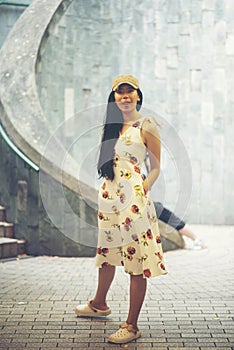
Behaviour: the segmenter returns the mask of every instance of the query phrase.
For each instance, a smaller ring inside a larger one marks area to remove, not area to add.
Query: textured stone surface
[[[31,10],[32,20],[19,23],[17,32],[10,34],[10,55],[3,50],[4,64],[1,68],[1,97],[4,107],[1,111],[1,118],[17,145],[25,150],[32,159],[38,162],[51,133],[62,142],[62,148],[55,142],[48,153],[50,173],[58,180],[64,180],[74,191],[79,192],[74,176],[86,180],[91,187],[97,187],[96,170],[97,148],[104,114],[106,98],[110,90],[112,76],[126,72],[137,75],[141,82],[145,103],[143,113],[158,114],[164,122],[160,130],[162,137],[162,169],[160,177],[152,192],[154,200],[160,200],[187,221],[201,223],[233,223],[234,192],[233,187],[233,117],[234,107],[233,96],[234,84],[233,74],[234,68],[233,37],[234,27],[232,1],[203,0],[137,1],[137,6],[133,6],[134,2],[127,0],[120,2],[87,0],[73,1],[64,14],[62,7],[53,18],[53,12],[59,2],[54,0],[46,3],[47,11],[42,11],[39,23],[34,12],[36,5],[45,7],[45,2],[35,1]],[[28,222],[31,236],[39,211],[34,194],[26,216],[24,211],[19,212],[15,199],[17,195],[17,163],[12,156],[9,183],[8,205],[12,216],[21,224]],[[52,208],[58,227],[69,231],[69,236],[77,238],[77,228],[89,237],[93,237],[93,221],[88,232],[85,223],[77,223],[68,207],[64,196],[56,197],[56,189],[48,197],[53,199],[58,208],[57,212]],[[80,214],[89,216],[89,203],[78,204]],[[68,153],[72,154],[81,167],[71,166]],[[31,194],[36,187],[32,177],[28,184]],[[188,164],[183,164],[186,151],[192,171],[192,179]],[[68,172],[61,175],[54,163],[60,166]],[[176,154],[178,139],[182,139],[182,147]],[[35,63],[37,75],[37,87],[34,80]],[[168,132],[168,122],[176,133]],[[40,96],[41,109],[36,94],[36,87]],[[27,132],[27,141],[20,136]],[[43,245],[48,236],[40,238]],[[38,58],[35,52],[41,44]],[[80,192],[87,195],[87,187]],[[50,228],[45,219],[44,228]],[[15,84],[20,75],[20,85]],[[49,28],[47,20],[52,16]],[[89,199],[95,193],[91,189]],[[14,64],[9,71],[9,63]],[[45,186],[44,196],[48,192]]]
[[[139,76],[145,98],[146,112],[160,114],[172,125],[188,153],[192,171],[192,187],[185,186],[186,176],[177,178],[178,166],[177,160],[170,156],[171,147],[167,139],[163,139],[162,170],[159,180],[153,190],[154,199],[159,199],[192,222],[233,223],[234,217],[225,209],[233,206],[234,197],[229,184],[233,178],[232,162],[233,156],[227,154],[232,144],[228,131],[232,127],[231,114],[233,103],[231,88],[233,80],[232,66],[233,56],[233,20],[230,15],[232,7],[231,2],[207,0],[192,1],[138,1],[137,6],[133,6],[133,2],[125,1],[121,3],[89,0],[72,3],[48,39],[43,50],[38,71],[38,85],[41,102],[45,111],[50,111],[49,122],[53,128],[64,122],[64,92],[67,87],[74,89],[74,134],[81,123],[86,125],[86,136],[79,145],[73,144],[71,151],[78,158],[84,159],[88,144],[90,154],[94,151],[98,139],[89,132],[96,117],[102,122],[103,114],[95,113],[95,106],[105,103],[110,87],[112,77],[120,73],[128,72]],[[189,203],[178,203],[179,193],[187,191],[191,199]],[[89,164],[84,163],[85,168],[94,169],[95,158],[90,159]],[[90,114],[85,113],[88,107]]]
[[[234,276],[231,272],[234,267],[232,248],[234,241],[234,231],[232,226],[201,226],[193,225],[193,230],[205,240],[208,246],[208,250],[194,251],[184,249],[165,253],[165,261],[169,274],[148,280],[147,294],[139,318],[139,327],[143,336],[138,340],[122,347],[107,343],[107,337],[118,329],[119,325],[126,320],[129,304],[129,277],[121,267],[117,268],[116,276],[107,297],[107,301],[112,311],[111,315],[103,319],[87,318],[77,318],[74,312],[74,308],[81,303],[85,303],[93,298],[97,284],[97,271],[92,258],[74,258],[40,257],[0,263],[1,286],[0,291],[0,348],[6,350],[20,349],[41,350],[55,350],[96,349],[107,350],[116,349],[147,350],[151,349],[164,350],[234,350],[233,324],[234,300],[233,296]]]
[[[97,234],[96,236],[94,227],[89,236],[84,227],[82,231],[78,225],[80,216],[78,209],[80,205],[79,197],[73,192],[65,188],[63,190],[68,201],[73,211],[76,221],[71,221],[70,216],[67,217],[63,206],[64,194],[61,199],[57,195],[57,182],[51,178],[46,192],[54,199],[53,206],[57,211],[57,217],[61,218],[63,222],[56,226],[51,218],[44,208],[40,192],[39,174],[31,168],[8,147],[2,139],[0,139],[0,202],[7,205],[7,218],[2,217],[2,222],[3,219],[14,223],[14,227],[15,237],[26,240],[26,253],[32,255],[43,255],[76,256],[94,256]],[[93,209],[87,208],[87,204],[83,203],[83,209],[89,217],[89,221],[95,228],[96,213]],[[85,245],[80,243],[82,241],[82,235],[88,238]],[[19,182],[22,189],[19,195]],[[0,236],[4,235],[0,229]],[[28,190],[24,193],[26,186]]]
[[[46,116],[41,107],[38,97],[35,79],[35,67],[37,60],[37,52],[40,45],[42,51],[43,45],[43,38],[48,37],[47,27],[50,23],[50,30],[52,30],[55,24],[60,18],[72,0],[54,0],[49,2],[36,0],[24,12],[13,28],[1,49],[0,62],[0,77],[1,81],[0,90],[0,97],[1,101],[0,108],[1,120],[3,125],[15,144],[36,164],[42,169],[51,174],[57,181],[61,181],[61,171],[63,172],[62,181],[64,185],[76,192],[79,188],[77,181],[77,174],[79,171],[79,166],[77,162],[71,158],[66,148],[66,144],[63,144],[52,135],[48,125]],[[85,195],[95,201],[95,191],[86,186]],[[40,13],[40,21],[37,20]],[[62,169],[64,165],[66,169]]]
[[[81,222],[80,218],[71,207],[69,203],[65,207],[67,201],[64,194],[69,198],[75,197],[75,203],[79,208],[80,202],[76,194],[82,185],[82,195],[96,200],[95,191],[77,181],[78,164],[70,159],[67,150],[56,140],[50,138],[50,132],[49,128],[38,99],[35,81],[35,66],[37,49],[44,35],[47,36],[46,28],[52,17],[51,29],[68,5],[70,1],[64,1],[60,7],[61,1],[54,0],[49,2],[45,1],[36,1],[25,11],[20,19],[16,24],[2,48],[0,57],[1,95],[0,114],[2,122],[8,134],[15,144],[33,161],[41,168],[40,176],[34,171],[8,147],[1,140],[1,157],[0,161],[1,171],[0,192],[1,200],[8,208],[9,217],[16,226],[17,236],[27,240],[27,254],[44,254],[72,256],[94,255],[96,239],[94,221],[96,214],[92,204],[90,210],[87,199],[83,205],[85,220]],[[48,196],[52,207],[46,212],[43,200]],[[45,184],[42,179],[46,178],[46,173],[52,175],[49,182]],[[50,139],[50,149],[45,154],[44,147]],[[50,215],[51,208],[55,212],[55,217]],[[64,162],[66,170],[59,170]],[[65,189],[62,184],[73,190]],[[43,169],[47,171],[43,178]],[[54,12],[58,13],[53,17]]]
[[[0,7],[0,49],[3,44],[6,38],[16,21],[27,7],[28,6],[17,6],[11,5],[9,1],[8,3],[10,4],[1,4]],[[29,4],[33,1],[31,0],[18,0],[15,2],[27,5],[26,4],[31,5]],[[14,1],[11,2],[14,3]]]

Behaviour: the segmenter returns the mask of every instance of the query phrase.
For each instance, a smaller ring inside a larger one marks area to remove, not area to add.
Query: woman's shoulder
[[[158,128],[160,125],[157,120],[155,116],[151,115],[148,115],[144,117],[142,121],[142,129],[145,131],[153,133],[158,133]]]
[[[143,121],[145,121],[149,123],[155,124],[156,126],[160,126],[160,124],[157,116],[152,114],[147,114],[147,115],[142,117],[143,119]]]

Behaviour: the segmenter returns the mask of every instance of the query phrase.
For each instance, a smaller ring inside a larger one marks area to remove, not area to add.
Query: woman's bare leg
[[[193,249],[203,249],[207,248],[203,240],[197,237],[187,224],[184,227],[178,231],[181,235],[187,236],[189,238],[194,241]]]
[[[126,323],[131,324],[136,328],[137,328],[137,323],[139,315],[145,296],[147,284],[147,280],[142,276],[144,275],[131,275],[130,279],[130,304],[128,317]]]
[[[197,237],[196,236],[194,233],[187,224],[181,229],[177,231],[180,233],[180,234],[185,236],[193,240],[194,241],[195,241]]]
[[[99,272],[98,285],[95,297],[92,301],[92,305],[98,309],[103,310],[109,309],[106,303],[106,297],[109,289],[114,277],[115,273],[115,267],[116,266],[108,265],[101,268],[99,268]]]

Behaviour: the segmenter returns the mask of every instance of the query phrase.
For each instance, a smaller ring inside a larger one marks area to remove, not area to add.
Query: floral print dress
[[[146,278],[167,274],[164,263],[160,236],[155,209],[150,197],[149,193],[145,194],[142,184],[144,177],[141,171],[141,167],[146,155],[146,147],[143,142],[141,136],[141,127],[144,120],[143,117],[137,121],[131,123],[127,130],[119,136],[115,148],[114,169],[115,177],[113,181],[105,179],[100,187],[98,200],[99,204],[98,219],[99,232],[98,237],[98,245],[96,257],[96,266],[100,268],[108,264],[116,266],[124,266],[125,272],[134,275],[142,274]]]

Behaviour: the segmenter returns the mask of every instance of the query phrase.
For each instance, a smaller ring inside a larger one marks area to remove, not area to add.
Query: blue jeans
[[[183,221],[178,217],[174,214],[168,209],[163,206],[162,203],[158,202],[154,202],[154,204],[156,212],[158,219],[168,224],[177,230],[178,230],[182,229],[185,225],[185,222]]]

